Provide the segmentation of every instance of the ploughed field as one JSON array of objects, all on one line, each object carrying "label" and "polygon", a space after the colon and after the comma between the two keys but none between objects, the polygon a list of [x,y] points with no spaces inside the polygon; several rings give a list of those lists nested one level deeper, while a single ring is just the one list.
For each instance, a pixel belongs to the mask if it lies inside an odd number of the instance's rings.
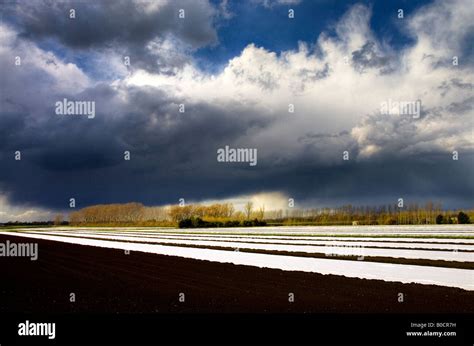
[{"label": "ploughed field", "polygon": [[[0,274],[5,285],[0,286],[0,311],[31,312],[65,312],[72,311],[91,312],[322,312],[474,312],[474,225],[417,226],[281,227],[210,229],[74,228],[29,228],[0,232],[0,242],[39,243],[38,260],[32,261],[28,258],[0,257]],[[70,293],[75,293],[75,302],[70,301]]]}]

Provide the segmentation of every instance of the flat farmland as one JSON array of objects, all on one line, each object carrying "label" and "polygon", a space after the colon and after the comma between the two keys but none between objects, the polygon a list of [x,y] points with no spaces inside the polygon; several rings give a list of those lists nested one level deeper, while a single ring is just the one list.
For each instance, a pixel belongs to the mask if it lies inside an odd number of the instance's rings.
[{"label": "flat farmland", "polygon": [[[197,229],[143,228],[26,228],[0,232],[0,242],[36,242],[39,246],[38,261],[25,258],[3,257],[0,272],[6,283],[2,288],[1,309],[6,311],[59,312],[79,311],[92,312],[369,312],[474,312],[474,227],[470,225],[454,225],[438,226],[419,226],[284,227]],[[78,298],[74,303],[69,300],[71,292]]]}]

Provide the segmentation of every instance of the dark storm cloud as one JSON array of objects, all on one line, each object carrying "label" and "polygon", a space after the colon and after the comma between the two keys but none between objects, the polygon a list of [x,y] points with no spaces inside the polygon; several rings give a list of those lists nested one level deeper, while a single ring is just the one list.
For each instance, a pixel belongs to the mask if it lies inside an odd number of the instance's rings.
[{"label": "dark storm cloud", "polygon": [[[187,112],[178,113],[178,104],[184,100],[170,97],[156,88],[132,88],[116,90],[106,85],[99,84],[75,95],[73,99],[96,101],[96,116],[93,120],[82,116],[54,115],[54,101],[72,95],[62,94],[51,95],[45,105],[40,119],[33,120],[30,115],[18,113],[11,116],[0,114],[0,128],[7,128],[13,139],[1,151],[0,185],[12,204],[30,203],[49,208],[65,208],[68,198],[75,197],[81,206],[96,203],[135,200],[154,204],[174,202],[180,197],[191,198],[214,195],[216,191],[212,181],[228,173],[227,167],[216,165],[216,149],[230,144],[251,128],[263,128],[268,124],[268,120],[256,118],[250,109],[238,105],[229,104],[224,108],[207,104],[187,103]],[[14,153],[17,149],[22,152],[22,161],[14,161]],[[124,150],[131,151],[131,161],[124,161]],[[120,93],[127,93],[127,102],[121,100]]]},{"label": "dark storm cloud", "polygon": [[[21,36],[33,39],[54,37],[67,46],[75,48],[84,48],[99,47],[114,44],[128,44],[135,43],[144,44],[156,36],[171,34],[195,47],[199,47],[214,42],[216,38],[216,33],[212,26],[213,8],[205,1],[180,0],[176,1],[162,1],[162,4],[154,8],[151,1],[138,2],[134,1],[116,0],[118,1],[102,1],[93,3],[81,1],[40,1],[42,2],[20,1],[14,9],[15,20],[21,29]],[[178,15],[178,9],[185,9],[185,20],[179,20]],[[75,19],[70,19],[70,9],[75,9]]]},{"label": "dark storm cloud", "polygon": [[425,202],[430,199],[445,203],[444,207],[464,207],[472,205],[472,193],[474,186],[472,180],[468,182],[463,178],[474,173],[472,162],[473,156],[466,157],[461,161],[453,161],[450,156],[430,155],[421,159],[417,157],[401,158],[394,155],[387,155],[382,159],[378,159],[367,162],[360,162],[348,161],[342,164],[332,165],[321,165],[311,161],[308,156],[306,161],[300,160],[298,166],[281,167],[276,171],[269,173],[261,183],[253,182],[253,188],[263,188],[270,191],[279,185],[285,179],[284,191],[288,196],[296,198],[297,203],[308,206],[320,205],[325,206],[338,206],[344,203],[362,204],[395,203],[398,198],[403,198],[406,203]]},{"label": "dark storm cloud", "polygon": [[[38,42],[48,39],[55,39],[61,44],[69,49],[85,51],[96,51],[111,49],[124,56],[130,56],[133,67],[138,67],[157,71],[174,67],[182,67],[187,60],[186,55],[181,52],[187,49],[193,50],[217,42],[217,35],[213,25],[215,10],[207,1],[177,0],[169,1],[139,1],[117,0],[92,2],[88,1],[21,1],[6,5],[5,18],[18,29],[21,37]],[[172,39],[176,47],[161,47],[165,39]],[[178,18],[179,9],[184,9],[185,19]],[[75,9],[75,19],[70,18],[70,9]]]},{"label": "dark storm cloud", "polygon": [[[100,203],[137,201],[149,204],[175,203],[180,197],[189,200],[221,198],[259,191],[283,191],[303,204],[312,201],[325,204],[357,203],[392,202],[401,197],[408,201],[423,201],[428,198],[452,200],[459,204],[468,203],[474,187],[472,183],[461,178],[473,170],[467,161],[454,162],[448,156],[440,158],[427,156],[423,160],[388,155],[370,162],[346,163],[340,160],[332,164],[322,162],[311,150],[288,156],[281,162],[272,161],[276,154],[269,155],[264,151],[259,151],[259,164],[254,168],[240,164],[223,164],[216,161],[216,149],[237,142],[241,136],[251,129],[261,130],[271,125],[272,121],[239,104],[231,104],[224,108],[208,104],[187,104],[186,113],[178,113],[178,104],[184,100],[170,97],[156,88],[132,88],[118,91],[104,84],[84,90],[82,97],[94,99],[97,104],[96,118],[90,119],[59,116],[45,111],[44,120],[35,125],[14,119],[24,119],[22,115],[0,114],[0,128],[8,128],[12,140],[1,152],[0,185],[12,204],[27,203],[53,209],[65,209],[70,197],[76,198],[79,207]],[[347,131],[335,134],[309,133],[301,139],[316,149],[326,142],[348,137]],[[13,160],[13,147],[23,151],[23,159],[19,162]],[[126,162],[123,158],[123,150],[131,151],[131,160]],[[123,91],[128,94],[126,103],[120,96]]]},{"label": "dark storm cloud", "polygon": [[[357,157],[359,148],[346,130],[336,133],[308,132],[297,139],[304,147],[296,152],[282,153],[267,147],[258,147],[258,165],[219,163],[216,159],[216,150],[227,145],[236,147],[245,146],[245,136],[268,129],[276,120],[248,105],[233,101],[225,104],[193,102],[152,87],[115,87],[105,84],[93,85],[78,93],[53,90],[54,81],[49,78],[40,79],[40,83],[28,83],[28,74],[19,76],[17,70],[9,68],[5,72],[7,80],[15,80],[1,97],[12,101],[0,114],[0,131],[3,135],[0,141],[0,188],[14,205],[28,204],[53,209],[66,209],[70,197],[76,198],[78,207],[101,203],[138,201],[147,204],[161,204],[174,203],[180,198],[195,200],[222,198],[260,191],[282,191],[304,205],[311,202],[335,205],[343,203],[366,204],[391,202],[401,197],[409,201],[423,201],[431,197],[459,205],[469,203],[474,187],[465,177],[472,172],[471,157],[465,156],[457,163],[448,155],[442,157],[426,156],[399,156],[390,154],[391,143],[385,144],[389,152],[373,160],[357,162],[342,162],[341,148],[350,150],[353,158]],[[78,116],[63,116],[54,114],[54,103],[64,98],[75,100],[90,100],[96,102],[96,115],[94,119]],[[388,142],[393,133],[380,133],[370,140],[377,144]],[[405,145],[415,138],[404,130],[397,135]],[[35,91],[45,89],[49,91],[36,97],[26,98],[21,95],[35,95]],[[15,150],[22,150],[22,161],[14,161]],[[179,103],[186,103],[186,113],[178,113]],[[125,161],[123,157],[125,149],[131,152],[131,161]],[[323,155],[331,155],[329,162]]]},{"label": "dark storm cloud", "polygon": [[5,112],[1,112],[0,127],[0,149],[4,150],[8,148],[15,148],[15,143],[17,139],[15,135],[17,134],[25,127],[24,120],[19,114]]},{"label": "dark storm cloud", "polygon": [[[390,203],[401,197],[409,201],[439,200],[450,206],[471,206],[474,189],[472,157],[468,150],[460,150],[460,161],[451,160],[451,143],[469,148],[469,140],[456,140],[466,114],[472,110],[473,97],[458,97],[456,102],[446,101],[435,109],[425,109],[419,124],[409,117],[373,115],[343,127],[319,128],[319,112],[328,112],[328,122],[344,114],[325,107],[325,103],[349,102],[341,98],[307,105],[308,110],[297,114],[292,122],[264,103],[246,99],[245,88],[257,84],[263,92],[256,97],[269,97],[288,81],[288,76],[274,77],[272,59],[264,60],[267,68],[248,74],[249,66],[258,63],[258,58],[243,64],[235,72],[238,88],[233,89],[231,77],[226,81],[230,96],[209,95],[209,100],[192,96],[186,78],[169,79],[171,87],[131,86],[130,80],[119,80],[112,83],[91,82],[84,73],[74,65],[37,51],[36,44],[53,39],[72,55],[80,51],[95,52],[105,50],[130,54],[132,59],[148,69],[162,72],[173,66],[181,66],[190,58],[185,54],[169,55],[161,44],[171,36],[176,48],[186,44],[193,49],[215,42],[216,36],[212,24],[212,9],[205,1],[163,2],[163,8],[147,8],[156,2],[103,1],[96,4],[88,2],[21,2],[21,8],[11,7],[7,9],[9,23],[21,33],[18,42],[4,44],[8,48],[0,51],[0,65],[3,66],[0,117],[0,195],[7,194],[10,204],[29,205],[61,210],[67,209],[69,198],[75,197],[79,208],[92,204],[136,201],[151,205],[174,203],[180,198],[199,200],[222,198],[265,191],[280,191],[296,199],[299,206],[314,202],[323,205]],[[369,42],[352,54],[354,67],[360,72],[370,69],[386,71],[391,62]],[[244,163],[221,163],[216,160],[217,149],[227,146],[258,148],[258,164],[254,168]],[[79,115],[55,115],[55,102],[65,99],[95,101],[96,111],[94,119]],[[328,61],[320,69],[288,67],[302,83],[319,83],[336,76]],[[469,91],[472,87],[468,80],[448,79],[440,90]],[[177,22],[176,11],[184,2],[189,22]],[[12,56],[24,56],[24,64],[20,67],[12,66]],[[71,5],[77,10],[74,26],[67,16]],[[351,161],[342,161],[342,150],[350,151]],[[14,153],[19,149],[22,154],[22,161],[14,161]],[[198,75],[197,80],[204,85],[209,76]],[[314,121],[301,122],[299,128],[297,120],[306,116]],[[124,160],[124,151],[131,151],[131,161]],[[154,41],[156,50],[145,48],[150,41]],[[183,114],[178,111],[181,102],[187,107]],[[362,85],[359,91],[362,98],[367,85]],[[278,139],[290,147],[278,146]],[[327,84],[329,88],[345,84]],[[344,112],[352,112],[350,103]],[[363,101],[373,101],[372,95]],[[324,88],[313,91],[324,93]],[[373,89],[382,88],[374,83]]]},{"label": "dark storm cloud", "polygon": [[[446,201],[454,201],[459,206],[469,204],[474,186],[459,182],[464,175],[474,173],[471,167],[463,161],[459,163],[447,160],[442,166],[439,159],[427,163],[414,159],[410,160],[395,158],[381,162],[330,166],[326,167],[307,161],[292,162],[287,166],[274,169],[262,169],[258,166],[252,171],[235,167],[228,165],[218,165],[208,151],[204,150],[199,158],[187,163],[180,160],[170,161],[168,156],[164,160],[157,154],[139,157],[132,151],[132,161],[101,169],[81,171],[75,170],[52,174],[26,163],[22,163],[13,168],[10,164],[6,168],[16,172],[14,176],[10,176],[7,190],[10,194],[12,203],[32,202],[44,207],[64,208],[69,198],[75,196],[80,206],[108,202],[140,201],[147,204],[174,203],[180,198],[188,200],[200,200],[208,198],[221,198],[259,191],[283,191],[303,204],[308,201],[315,200],[323,204],[337,205],[342,203],[369,204],[376,202],[390,203],[401,197],[408,201],[423,202],[431,198]],[[154,160],[153,168],[147,164]]]}]

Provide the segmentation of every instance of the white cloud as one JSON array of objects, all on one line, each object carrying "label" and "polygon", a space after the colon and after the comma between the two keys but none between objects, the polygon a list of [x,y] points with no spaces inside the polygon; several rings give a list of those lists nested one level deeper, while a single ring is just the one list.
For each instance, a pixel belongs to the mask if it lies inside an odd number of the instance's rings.
[{"label": "white cloud", "polygon": [[68,92],[79,92],[90,85],[90,79],[74,64],[64,62],[53,53],[49,51],[42,50],[32,43],[24,40],[19,40],[16,32],[4,24],[0,24],[0,40],[1,46],[0,53],[3,57],[5,64],[14,65],[16,56],[21,58],[21,65],[15,67],[20,75],[24,69],[26,74],[33,69],[41,71],[47,75],[52,83],[49,85],[57,91]]},{"label": "white cloud", "polygon": [[[131,69],[124,68],[118,51],[104,50],[94,52],[94,58],[117,75],[111,84],[120,98],[118,107],[108,107],[116,100],[112,97],[102,99],[106,109],[118,109],[109,116],[117,119],[124,117],[142,120],[129,114],[150,114],[151,129],[166,138],[166,132],[177,133],[167,122],[184,127],[187,114],[178,120],[172,113],[168,114],[169,102],[186,103],[186,111],[199,118],[203,113],[193,113],[193,107],[208,105],[205,109],[222,110],[222,117],[234,116],[237,122],[250,125],[236,135],[229,129],[233,143],[221,144],[258,148],[258,168],[297,167],[310,163],[309,167],[341,164],[343,150],[351,151],[351,158],[365,160],[384,155],[406,156],[427,153],[474,152],[472,131],[474,71],[471,66],[452,67],[451,56],[460,51],[473,9],[463,0],[457,0],[447,5],[437,2],[406,18],[406,28],[416,41],[414,45],[399,51],[376,39],[370,28],[370,8],[360,5],[353,6],[336,25],[336,37],[322,33],[314,42],[302,43],[294,50],[274,52],[250,43],[217,74],[211,75],[197,68],[186,45],[180,45],[169,35],[147,41],[146,51],[156,58],[161,58],[166,68],[179,61],[179,69],[157,69]],[[79,67],[37,47],[32,41],[17,39],[17,34],[5,25],[0,25],[0,65],[12,67],[12,59],[17,54],[22,57],[22,66],[9,69],[5,75],[7,104],[3,110],[9,112],[9,107],[20,107],[12,112],[28,114],[31,128],[40,117],[45,118],[45,101],[61,93],[95,92],[93,83]],[[381,102],[421,100],[423,110],[420,119],[401,115],[381,115]],[[264,203],[269,211],[287,200],[283,195],[250,195],[232,198],[238,204],[251,198],[257,205]],[[28,208],[14,209],[5,202],[0,219],[21,215],[30,221],[45,211]],[[142,99],[133,97],[137,90],[143,90],[146,97],[156,99],[156,103],[146,106]],[[146,11],[160,11],[146,2],[139,2]],[[126,140],[140,144],[142,139],[132,135]],[[295,113],[288,113],[288,104],[294,104]],[[158,122],[157,111],[165,113]],[[177,138],[162,140],[166,144]],[[193,124],[201,124],[194,117]],[[205,123],[203,129],[213,125]]]},{"label": "white cloud", "polygon": [[453,55],[458,55],[461,51],[462,45],[468,30],[472,31],[474,28],[472,24],[474,15],[474,7],[471,0],[458,0],[453,2],[437,1],[422,8],[417,15],[410,19],[408,23],[409,29],[414,36],[418,38],[419,42],[423,45],[425,50],[430,50],[426,53],[432,54],[441,59],[446,58],[451,59]]},{"label": "white cloud", "polygon": [[265,7],[270,8],[275,6],[288,5],[296,5],[302,2],[300,1],[302,0],[252,0],[253,2],[262,4]]},{"label": "white cloud", "polygon": [[[18,38],[18,33],[4,24],[0,24],[0,60],[0,65],[4,68],[2,76],[4,85],[9,86],[2,90],[2,98],[7,99],[2,105],[3,111],[19,111],[25,114],[25,99],[29,101],[30,108],[27,113],[34,114],[44,110],[46,100],[56,93],[79,93],[92,85],[88,76],[74,64],[65,62],[58,58],[54,53],[40,49],[33,43]],[[31,88],[32,83],[41,83],[41,88]],[[15,65],[17,56],[20,58],[20,65]],[[18,94],[18,90],[23,91]]]},{"label": "white cloud", "polygon": [[288,197],[284,193],[278,192],[262,192],[254,194],[235,196],[224,199],[214,200],[207,200],[200,202],[195,202],[206,205],[210,205],[216,203],[232,203],[237,211],[244,211],[245,205],[249,201],[253,203],[253,209],[258,210],[263,207],[267,211],[284,209],[288,209]]},{"label": "white cloud", "polygon": [[45,210],[41,208],[36,208],[28,206],[14,206],[9,203],[7,197],[0,194],[0,222],[10,222],[19,221],[23,222],[44,221],[53,220],[53,214],[51,211]]},{"label": "white cloud", "polygon": [[[155,75],[140,70],[124,81],[128,85],[151,85],[164,89],[170,94],[181,98],[192,104],[201,102],[221,105],[238,104],[254,110],[254,116],[272,118],[272,125],[251,136],[242,136],[241,141],[262,149],[262,155],[269,155],[273,153],[294,155],[304,149],[297,139],[307,133],[336,133],[349,130],[351,136],[342,136],[338,143],[320,138],[314,150],[324,153],[328,160],[344,150],[355,144],[362,158],[387,153],[411,154],[421,152],[445,151],[449,149],[472,150],[471,128],[462,124],[472,123],[472,111],[451,112],[451,105],[464,102],[472,93],[472,89],[461,89],[454,87],[441,96],[440,85],[455,79],[474,84],[474,71],[453,68],[450,58],[436,68],[428,56],[436,55],[437,59],[450,50],[451,42],[457,42],[468,25],[466,13],[459,17],[454,14],[473,11],[461,0],[447,5],[440,3],[421,9],[411,18],[407,18],[409,30],[417,39],[416,44],[400,52],[395,56],[391,48],[376,40],[369,27],[370,9],[362,5],[355,5],[336,26],[337,38],[322,34],[317,41],[323,55],[317,55],[301,42],[297,50],[278,53],[250,44],[237,56],[229,61],[224,70],[217,75],[208,75],[189,64],[179,73],[173,76]],[[422,103],[423,113],[420,119],[395,115],[385,116],[380,114],[381,103],[389,100],[412,101],[420,99]],[[375,56],[386,57],[392,72],[383,71],[379,60],[374,68],[369,67],[371,60],[364,61],[368,66],[361,72],[354,68],[353,52],[361,49],[368,42],[372,42]],[[433,17],[439,19],[430,23],[429,31],[422,26]],[[295,114],[288,113],[289,103],[295,104]],[[449,36],[443,34],[444,26],[448,28]]]}]

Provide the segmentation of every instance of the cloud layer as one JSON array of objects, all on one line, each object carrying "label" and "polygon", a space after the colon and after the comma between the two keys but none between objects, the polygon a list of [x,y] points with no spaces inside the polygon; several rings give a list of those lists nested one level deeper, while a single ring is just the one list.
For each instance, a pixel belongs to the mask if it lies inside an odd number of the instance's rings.
[{"label": "cloud layer", "polygon": [[[296,50],[273,52],[251,43],[215,75],[198,69],[192,53],[203,46],[219,44],[215,22],[223,13],[207,1],[101,2],[93,5],[82,2],[20,2],[5,9],[7,19],[0,25],[0,65],[3,66],[0,124],[0,190],[12,205],[29,204],[44,208],[64,210],[70,197],[76,197],[79,207],[95,203],[139,201],[149,204],[175,203],[179,198],[205,200],[268,192],[293,197],[303,205],[389,202],[401,197],[411,200],[437,199],[448,205],[473,206],[473,119],[474,53],[467,47],[474,31],[471,21],[474,10],[468,1],[459,0],[451,3],[435,2],[404,18],[400,28],[415,40],[413,45],[396,50],[376,37],[370,28],[371,8],[356,4],[338,21],[333,34],[322,33],[312,42],[301,42]],[[227,145],[239,148],[258,148],[258,166],[216,162],[216,150]],[[55,115],[54,103],[63,99],[96,101],[96,118]],[[420,118],[401,113],[395,102],[412,102],[421,100]],[[382,103],[395,103],[388,114],[381,114]],[[71,7],[76,9],[76,19],[67,18]],[[131,56],[131,66],[123,65],[123,56]],[[177,18],[180,8],[185,8],[186,19]],[[88,63],[80,64],[73,57],[87,57]],[[14,151],[21,151],[22,161],[14,160]],[[124,160],[124,151],[131,151],[131,161]],[[15,57],[21,57],[21,66],[15,66]],[[455,150],[460,159],[451,159]],[[342,160],[346,150],[350,160]],[[459,65],[452,65],[455,55]]]}]

